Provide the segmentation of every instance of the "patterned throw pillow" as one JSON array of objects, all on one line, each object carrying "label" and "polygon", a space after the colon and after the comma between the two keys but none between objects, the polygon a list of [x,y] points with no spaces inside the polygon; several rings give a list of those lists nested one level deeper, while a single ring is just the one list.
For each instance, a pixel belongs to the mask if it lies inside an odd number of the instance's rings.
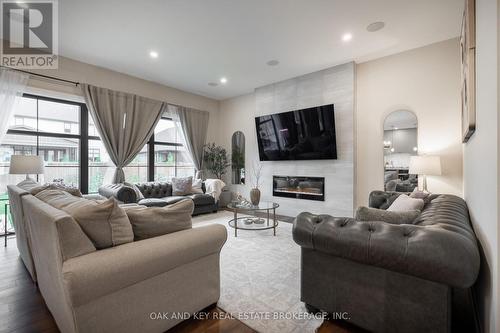
[{"label": "patterned throw pillow", "polygon": [[418,217],[420,215],[420,211],[416,210],[404,211],[389,211],[380,209],[364,207],[359,207],[356,212],[355,219],[359,221],[380,221],[392,224],[412,224]]},{"label": "patterned throw pillow", "polygon": [[191,177],[177,178],[172,178],[172,194],[175,196],[179,196],[188,195],[192,193],[192,179],[193,177],[189,176]]}]

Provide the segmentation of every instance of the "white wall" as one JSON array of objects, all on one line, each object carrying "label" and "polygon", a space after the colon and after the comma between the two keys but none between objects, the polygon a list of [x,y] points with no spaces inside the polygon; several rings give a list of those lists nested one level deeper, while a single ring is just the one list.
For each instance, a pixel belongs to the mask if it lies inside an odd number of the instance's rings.
[{"label": "white wall", "polygon": [[482,248],[483,256],[481,271],[477,287],[481,320],[485,332],[500,332],[500,325],[498,315],[499,271],[499,225],[499,181],[498,172],[500,153],[498,132],[499,128],[498,109],[498,56],[498,17],[497,0],[476,0],[476,101],[477,123],[476,132],[464,146],[464,195],[467,202],[474,228]]},{"label": "white wall", "polygon": [[413,111],[418,119],[418,148],[420,154],[433,154],[440,155],[442,159],[443,177],[428,177],[429,190],[436,193],[449,193],[462,196],[462,158],[460,108],[460,64],[458,39],[453,39],[356,65],[356,85],[357,163],[357,205],[366,205],[370,191],[383,188],[383,121],[389,113],[401,109]]},{"label": "white wall", "polygon": [[[209,128],[207,136],[209,141],[215,141],[217,131],[219,102],[216,100],[186,92],[149,81],[100,67],[84,63],[71,59],[60,57],[58,70],[30,70],[30,71],[69,80],[90,84],[115,90],[127,92],[171,103],[194,108],[210,112]],[[75,99],[75,96],[81,96],[80,88],[65,84],[56,83],[50,80],[30,79],[29,84],[29,91],[35,93],[47,93],[53,97]]]},{"label": "white wall", "polygon": [[[354,62],[338,66],[256,89],[255,93],[231,99],[221,102],[220,116],[221,126],[219,133],[219,143],[224,145],[230,153],[231,136],[235,131],[240,130],[246,135],[246,156],[247,180],[251,179],[251,171],[253,162],[258,160],[258,151],[256,138],[254,116],[263,115],[327,104],[334,104],[335,111],[338,160],[308,161],[271,161],[263,162],[261,191],[263,200],[271,200],[280,204],[278,213],[293,216],[303,211],[309,211],[317,213],[327,213],[339,216],[352,216],[354,200],[354,114],[354,82],[355,70]],[[272,175],[307,176],[325,177],[325,202],[276,197],[272,196]],[[246,186],[234,185],[232,189],[247,197],[251,185],[248,180]]]}]

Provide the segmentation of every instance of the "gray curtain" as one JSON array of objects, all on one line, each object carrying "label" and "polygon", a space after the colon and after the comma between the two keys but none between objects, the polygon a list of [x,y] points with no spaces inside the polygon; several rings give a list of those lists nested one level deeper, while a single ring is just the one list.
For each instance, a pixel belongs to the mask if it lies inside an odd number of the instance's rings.
[{"label": "gray curtain", "polygon": [[82,84],[82,90],[88,108],[107,151],[116,168],[114,176],[114,183],[123,183],[125,180],[125,175],[123,170],[137,155],[148,141],[152,134],[156,125],[160,119],[162,114],[167,108],[166,103],[127,93],[110,90],[85,84]]},{"label": "gray curtain", "polygon": [[203,165],[203,150],[206,143],[207,129],[208,131],[209,112],[192,109],[184,107],[180,107],[178,111],[178,116],[183,133],[187,151],[188,151],[192,159],[197,170],[196,178],[202,178],[201,174]]}]

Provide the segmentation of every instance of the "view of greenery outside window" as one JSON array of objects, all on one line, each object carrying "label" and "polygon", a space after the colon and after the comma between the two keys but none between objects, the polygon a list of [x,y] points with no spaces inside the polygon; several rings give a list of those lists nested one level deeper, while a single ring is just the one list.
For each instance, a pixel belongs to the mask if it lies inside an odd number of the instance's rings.
[{"label": "view of greenery outside window", "polygon": [[[41,155],[45,162],[45,175],[31,175],[37,177],[40,182],[50,182],[56,179],[62,179],[66,184],[78,187],[80,179],[80,127],[81,107],[75,103],[67,103],[31,96],[24,96],[15,110],[7,133],[0,145],[0,199],[7,197],[7,185],[17,183],[24,179],[24,175],[9,175],[10,159],[12,155]],[[4,218],[4,201],[0,201],[0,225],[3,232]],[[12,229],[12,225],[8,225],[8,229]]]}]

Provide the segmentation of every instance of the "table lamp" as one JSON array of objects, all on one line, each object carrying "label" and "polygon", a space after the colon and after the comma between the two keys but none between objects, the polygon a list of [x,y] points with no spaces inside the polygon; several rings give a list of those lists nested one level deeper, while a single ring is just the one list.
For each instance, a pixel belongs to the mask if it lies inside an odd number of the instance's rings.
[{"label": "table lamp", "polygon": [[434,175],[438,176],[442,174],[440,156],[421,155],[423,156],[411,156],[410,159],[409,170],[409,174],[413,174],[422,175],[423,179],[422,184],[424,192],[427,192],[427,183],[426,176],[430,176]]},{"label": "table lamp", "polygon": [[44,161],[41,156],[19,155],[12,155],[11,157],[9,173],[12,174],[25,174],[28,180],[30,174],[36,174],[36,175],[44,173]]}]

